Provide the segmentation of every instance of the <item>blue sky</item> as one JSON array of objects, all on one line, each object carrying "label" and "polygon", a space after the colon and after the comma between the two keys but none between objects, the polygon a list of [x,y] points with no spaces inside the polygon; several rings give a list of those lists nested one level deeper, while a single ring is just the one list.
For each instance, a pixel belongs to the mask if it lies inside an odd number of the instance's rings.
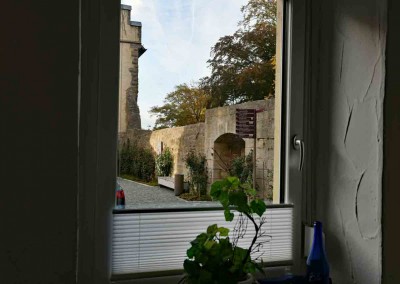
[{"label": "blue sky", "polygon": [[154,125],[155,117],[151,117],[148,111],[153,105],[162,105],[164,97],[173,90],[175,85],[193,82],[202,77],[211,74],[206,62],[210,56],[210,49],[221,36],[232,34],[237,28],[237,24],[241,17],[240,9],[248,0],[123,0],[122,4],[132,5],[131,20],[142,21],[142,41],[147,51],[141,57],[139,63],[139,95],[138,100],[142,122],[142,128],[146,129]]}]

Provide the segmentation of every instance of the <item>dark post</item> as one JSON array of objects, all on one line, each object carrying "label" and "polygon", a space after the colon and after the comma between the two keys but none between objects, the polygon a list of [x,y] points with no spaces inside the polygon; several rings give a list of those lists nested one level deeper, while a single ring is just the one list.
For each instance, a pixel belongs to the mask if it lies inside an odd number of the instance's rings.
[{"label": "dark post", "polygon": [[184,175],[182,174],[175,174],[174,179],[174,192],[175,196],[178,196],[184,192]]}]

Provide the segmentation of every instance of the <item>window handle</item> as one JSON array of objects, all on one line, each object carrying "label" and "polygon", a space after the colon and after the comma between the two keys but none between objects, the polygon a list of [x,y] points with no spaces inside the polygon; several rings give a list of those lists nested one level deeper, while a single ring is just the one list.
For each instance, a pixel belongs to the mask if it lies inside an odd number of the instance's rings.
[{"label": "window handle", "polygon": [[300,150],[300,158],[298,170],[301,171],[302,171],[304,162],[305,150],[304,142],[296,136],[294,136],[293,139],[293,148],[296,150]]}]

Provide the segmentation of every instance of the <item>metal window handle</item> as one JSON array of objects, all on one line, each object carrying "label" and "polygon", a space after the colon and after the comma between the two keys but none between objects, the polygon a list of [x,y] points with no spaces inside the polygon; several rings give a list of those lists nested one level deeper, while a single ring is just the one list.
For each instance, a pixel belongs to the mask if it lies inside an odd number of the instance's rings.
[{"label": "metal window handle", "polygon": [[305,150],[304,142],[296,136],[294,136],[293,139],[293,148],[296,150],[300,150],[300,160],[298,170],[301,171],[302,171],[304,162]]}]

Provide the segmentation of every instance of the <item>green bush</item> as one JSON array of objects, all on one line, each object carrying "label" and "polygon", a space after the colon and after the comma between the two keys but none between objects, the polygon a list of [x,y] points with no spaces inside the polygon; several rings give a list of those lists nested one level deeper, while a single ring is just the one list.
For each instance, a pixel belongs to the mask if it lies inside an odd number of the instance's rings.
[{"label": "green bush", "polygon": [[241,183],[249,183],[252,187],[253,165],[253,150],[251,150],[246,157],[241,156],[233,159],[230,166],[229,171],[230,176],[235,176],[239,178]]},{"label": "green bush", "polygon": [[169,148],[166,148],[161,154],[157,155],[155,162],[156,164],[156,172],[157,176],[170,176],[172,172],[173,168],[173,156]]},{"label": "green bush", "polygon": [[206,163],[206,157],[201,154],[197,154],[193,151],[190,151],[186,157],[186,166],[189,171],[189,181],[190,189],[191,193],[200,196],[207,195],[207,187],[208,177]]},{"label": "green bush", "polygon": [[140,147],[135,144],[131,144],[129,138],[126,143],[124,142],[120,149],[118,159],[119,157],[119,163],[120,175],[130,175],[137,179],[146,181],[148,182],[154,179],[155,171],[155,159],[151,151],[151,150]]}]

